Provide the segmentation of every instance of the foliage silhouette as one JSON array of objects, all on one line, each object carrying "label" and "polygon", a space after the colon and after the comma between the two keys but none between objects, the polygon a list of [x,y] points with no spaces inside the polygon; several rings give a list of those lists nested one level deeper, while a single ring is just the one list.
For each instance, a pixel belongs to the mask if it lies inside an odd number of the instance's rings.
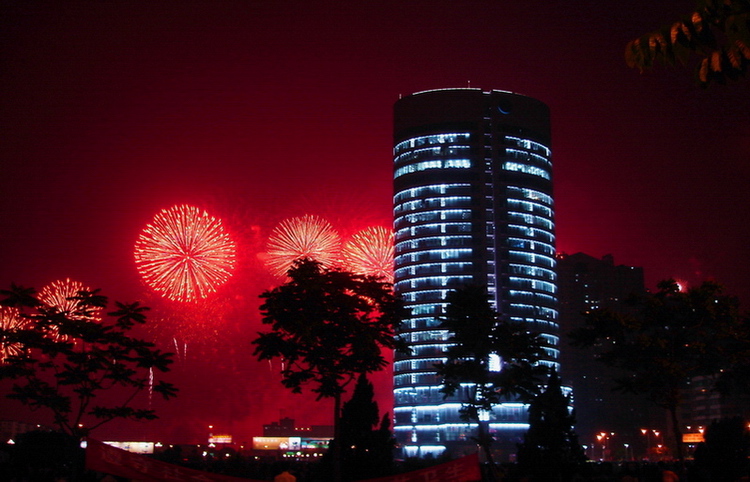
[{"label": "foliage silhouette", "polygon": [[705,479],[718,482],[728,482],[740,480],[742,476],[748,475],[748,455],[750,451],[750,434],[742,417],[733,417],[714,421],[705,431],[705,441],[699,444],[694,455],[695,467]]},{"label": "foliage silhouette", "polygon": [[[301,393],[303,386],[312,385],[311,391],[319,398],[334,398],[334,438],[340,439],[341,398],[347,386],[361,374],[382,370],[388,363],[382,349],[405,349],[405,344],[395,336],[395,330],[403,316],[403,304],[393,293],[389,284],[376,278],[358,275],[344,271],[324,268],[315,260],[305,259],[296,262],[288,272],[288,282],[262,294],[262,322],[271,326],[271,331],[258,333],[254,354],[260,360],[280,359],[282,384],[294,393]],[[340,480],[340,452],[340,446],[335,444],[333,480]]]},{"label": "foliage silhouette", "polygon": [[[33,410],[47,410],[52,412],[55,424],[65,433],[79,439],[100,426],[114,419],[149,420],[157,418],[154,410],[133,407],[134,397],[147,388],[167,399],[176,395],[177,389],[170,383],[161,380],[150,385],[150,370],[167,372],[172,361],[172,354],[155,349],[153,343],[129,336],[128,332],[135,326],[146,323],[146,308],[137,303],[127,304],[115,302],[116,310],[107,314],[110,320],[99,320],[97,313],[108,307],[108,299],[97,290],[90,292],[82,291],[70,300],[78,301],[71,311],[60,311],[57,307],[45,305],[36,299],[34,289],[13,285],[10,290],[0,291],[6,297],[0,304],[17,308],[29,322],[18,328],[10,330],[0,329],[0,343],[21,346],[21,353],[6,357],[0,364],[0,379],[10,379],[15,381],[8,397],[19,401]],[[100,403],[98,398],[103,392],[121,394],[120,401]]]},{"label": "foliage silhouette", "polygon": [[573,428],[575,424],[575,415],[570,411],[571,401],[569,396],[564,395],[557,372],[553,371],[550,376],[545,391],[534,398],[529,405],[529,429],[525,434],[523,443],[519,444],[517,458],[523,472],[532,476],[534,480],[544,481],[559,480],[571,480],[586,461],[586,457]]},{"label": "foliage silhouette", "polygon": [[696,76],[699,84],[704,87],[713,82],[725,83],[727,79],[735,80],[743,76],[750,61],[750,3],[746,0],[700,0],[691,14],[655,32],[649,33],[629,42],[626,47],[626,61],[629,66],[642,71],[659,63],[670,65],[677,63],[686,64],[693,55],[697,58]]},{"label": "foliage silhouette", "polygon": [[[394,469],[394,450],[397,445],[390,428],[390,418],[388,413],[379,418],[378,404],[374,399],[374,387],[365,374],[361,374],[358,379],[351,398],[342,406],[340,438],[331,443],[341,445],[342,468],[343,480],[357,480],[381,477],[391,475]],[[330,451],[319,464],[318,471],[325,471],[330,474],[332,459]]]},{"label": "foliage silhouette", "polygon": [[[506,400],[530,401],[539,391],[547,371],[546,367],[538,363],[543,353],[543,341],[538,335],[528,332],[524,324],[500,320],[490,305],[486,289],[479,286],[471,285],[450,292],[446,297],[447,306],[445,319],[441,319],[440,328],[451,331],[449,340],[452,344],[446,352],[446,361],[435,365],[438,376],[443,379],[442,391],[445,397],[458,396],[462,404],[460,411],[462,419],[477,424],[476,442],[483,450],[490,465],[494,466],[491,448],[493,439],[487,428],[487,420],[482,420],[481,413],[490,413],[493,406]],[[499,371],[491,367],[494,359],[502,364]]]},{"label": "foliage silhouette", "polygon": [[692,377],[702,376],[714,381],[716,387],[736,369],[737,363],[749,353],[750,333],[747,321],[739,316],[739,304],[736,298],[724,294],[721,286],[713,282],[706,282],[683,293],[672,279],[658,283],[658,291],[651,295],[630,299],[627,304],[628,311],[596,310],[586,315],[586,325],[570,333],[574,346],[588,347],[598,345],[600,349],[599,361],[609,366],[621,369],[625,375],[613,381],[616,389],[648,396],[649,400],[668,412],[678,458],[683,461],[682,434],[678,417],[686,389]]},{"label": "foliage silhouette", "polygon": [[85,452],[80,446],[80,441],[71,435],[57,432],[37,430],[18,434],[14,439],[14,444],[11,459],[8,464],[12,474],[0,474],[8,476],[1,480],[79,480],[84,473]]}]

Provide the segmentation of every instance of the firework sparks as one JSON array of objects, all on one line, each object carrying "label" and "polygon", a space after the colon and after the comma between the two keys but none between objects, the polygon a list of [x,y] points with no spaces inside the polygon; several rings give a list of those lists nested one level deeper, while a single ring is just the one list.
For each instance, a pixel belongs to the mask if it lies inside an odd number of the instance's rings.
[{"label": "firework sparks", "polygon": [[[18,309],[10,307],[0,307],[0,328],[10,332],[22,329],[28,322],[28,320],[22,317]],[[23,350],[21,344],[9,342],[4,339],[0,339],[0,363],[3,363],[8,357],[22,354]]]},{"label": "firework sparks", "polygon": [[274,229],[267,243],[267,253],[266,264],[273,274],[280,276],[284,276],[295,261],[300,259],[309,258],[321,263],[326,268],[333,267],[337,263],[340,249],[340,237],[328,222],[312,215],[292,218],[283,221]]},{"label": "firework sparks", "polygon": [[382,227],[370,227],[356,233],[346,242],[342,250],[342,256],[344,268],[358,274],[380,277],[389,283],[393,283],[393,258],[394,254],[393,235],[391,231]]},{"label": "firework sparks", "polygon": [[[91,292],[90,288],[85,286],[80,282],[71,280],[67,278],[64,280],[57,280],[44,287],[40,292],[38,296],[39,301],[49,308],[53,308],[61,313],[65,313],[69,318],[82,320],[84,319],[95,320],[99,319],[98,315],[100,308],[89,309],[89,313],[83,314],[79,305],[79,300],[73,299],[79,296],[79,292]],[[50,327],[50,335],[54,338],[61,338],[58,333],[56,327]]]},{"label": "firework sparks", "polygon": [[213,293],[231,277],[236,263],[236,246],[224,228],[221,221],[194,207],[183,205],[162,210],[142,232],[135,245],[135,260],[137,269],[144,280],[157,292],[163,296],[174,301],[191,302],[206,298]]}]

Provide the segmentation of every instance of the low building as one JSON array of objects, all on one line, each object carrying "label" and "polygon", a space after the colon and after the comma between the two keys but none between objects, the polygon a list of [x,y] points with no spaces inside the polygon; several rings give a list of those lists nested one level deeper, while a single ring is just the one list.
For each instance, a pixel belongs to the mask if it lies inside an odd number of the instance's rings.
[{"label": "low building", "polygon": [[263,437],[253,437],[253,453],[258,456],[272,456],[276,458],[293,458],[297,459],[321,457],[326,452],[333,437],[333,426],[324,425],[298,426],[293,419],[283,417],[280,421],[263,426]]}]

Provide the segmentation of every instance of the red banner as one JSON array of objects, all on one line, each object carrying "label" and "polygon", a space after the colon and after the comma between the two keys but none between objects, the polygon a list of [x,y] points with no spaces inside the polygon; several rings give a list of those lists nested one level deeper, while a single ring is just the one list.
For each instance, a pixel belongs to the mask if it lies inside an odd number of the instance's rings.
[{"label": "red banner", "polygon": [[210,482],[261,482],[256,480],[221,475],[187,468],[159,461],[146,456],[129,452],[88,438],[86,450],[86,468],[95,471],[145,482],[191,481]]},{"label": "red banner", "polygon": [[360,482],[476,482],[481,480],[481,474],[478,454],[474,454],[459,459],[427,468],[398,475],[374,479],[369,479]]}]

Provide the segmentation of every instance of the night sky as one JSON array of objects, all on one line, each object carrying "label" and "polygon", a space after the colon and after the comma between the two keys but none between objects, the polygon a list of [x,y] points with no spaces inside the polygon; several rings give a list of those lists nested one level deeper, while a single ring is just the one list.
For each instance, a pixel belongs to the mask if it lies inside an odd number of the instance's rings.
[{"label": "night sky", "polygon": [[[258,294],[279,282],[267,273],[258,258],[273,227],[287,217],[314,214],[328,219],[343,235],[371,225],[391,225],[392,104],[402,95],[426,89],[466,86],[513,91],[539,99],[551,106],[558,251],[614,256],[616,263],[644,267],[648,287],[673,276],[693,286],[706,278],[717,280],[750,304],[749,252],[750,100],[747,81],[700,90],[690,69],[660,69],[642,74],[626,67],[623,55],[626,41],[690,13],[691,1],[556,2],[533,0],[511,3],[500,1],[367,2],[38,2],[4,1],[0,6],[0,156],[0,283],[41,287],[57,279],[72,278],[121,301],[140,300],[153,307],[150,333],[163,347],[184,350],[171,376],[183,389],[178,399],[163,407],[164,420],[145,426],[116,425],[99,436],[204,438],[209,423],[242,439],[259,434],[261,425],[287,415],[303,423],[330,423],[329,405],[311,403],[309,396],[289,396],[268,364],[255,362],[249,342],[260,328]],[[193,204],[222,219],[239,244],[240,269],[211,304],[187,307],[162,301],[141,283],[131,254],[138,234],[159,210],[177,204]],[[389,411],[388,375],[376,377],[382,411]],[[0,418],[32,418],[25,412],[11,414],[6,409]]]}]

